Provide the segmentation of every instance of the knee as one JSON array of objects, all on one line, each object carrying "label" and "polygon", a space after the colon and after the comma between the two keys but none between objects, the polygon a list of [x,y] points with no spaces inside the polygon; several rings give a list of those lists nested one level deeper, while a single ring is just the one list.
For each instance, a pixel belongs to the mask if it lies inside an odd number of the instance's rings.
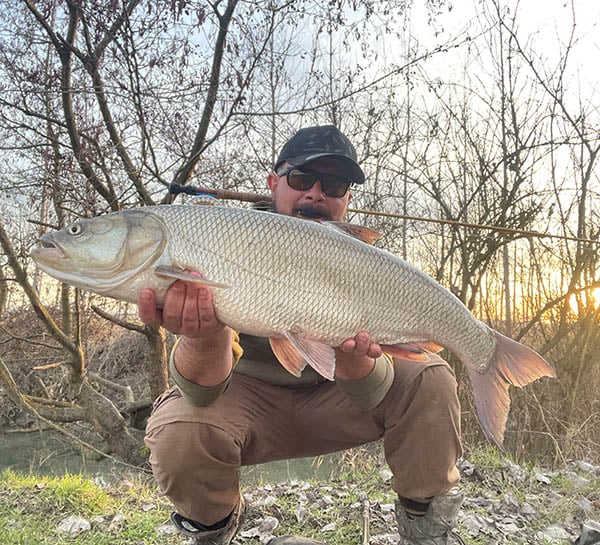
[{"label": "knee", "polygon": [[240,458],[240,451],[234,438],[228,433],[214,425],[202,422],[175,421],[157,426],[148,430],[145,437],[145,443],[150,451],[150,462],[154,470],[160,467],[160,473],[174,474],[180,472],[189,474],[190,466],[203,467],[205,471],[210,471],[210,468],[239,466]]},{"label": "knee", "polygon": [[454,374],[448,365],[438,365],[429,367],[422,372],[419,378],[418,395],[429,400],[428,404],[432,406],[441,406],[454,408],[459,412],[458,403],[458,399],[457,382]]}]

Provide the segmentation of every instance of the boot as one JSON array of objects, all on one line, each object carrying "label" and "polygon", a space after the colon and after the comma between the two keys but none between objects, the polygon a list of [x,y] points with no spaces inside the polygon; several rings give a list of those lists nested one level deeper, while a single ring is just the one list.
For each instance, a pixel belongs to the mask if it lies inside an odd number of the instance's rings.
[{"label": "boot", "polygon": [[575,542],[574,545],[600,545],[600,523],[596,522],[592,520],[588,520],[583,524],[581,534]]},{"label": "boot", "polygon": [[230,545],[242,524],[245,512],[245,504],[243,496],[240,496],[240,500],[229,517],[224,527],[213,530],[204,530],[199,528],[197,523],[176,513],[171,513],[171,520],[176,527],[182,534],[193,538],[192,545]]},{"label": "boot", "polygon": [[402,545],[450,545],[449,535],[452,533],[459,543],[464,543],[461,538],[452,532],[455,525],[458,513],[463,501],[464,494],[456,488],[446,494],[434,497],[429,506],[425,515],[421,517],[409,518],[403,507],[396,500],[396,516]]}]

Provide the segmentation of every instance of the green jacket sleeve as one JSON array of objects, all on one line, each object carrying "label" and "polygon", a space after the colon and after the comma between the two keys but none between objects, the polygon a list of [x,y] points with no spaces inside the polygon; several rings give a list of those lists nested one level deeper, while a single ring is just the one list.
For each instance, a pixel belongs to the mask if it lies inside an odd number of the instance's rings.
[{"label": "green jacket sleeve", "polygon": [[[179,339],[172,348],[169,360],[169,371],[173,381],[178,387],[186,401],[192,405],[197,406],[207,406],[214,402],[227,388],[231,379],[231,374],[221,383],[217,385],[208,387],[199,385],[193,382],[188,380],[180,374],[175,365],[174,360],[174,354],[178,344]],[[234,333],[232,349],[234,359],[233,366],[236,366],[243,353],[243,349],[240,347],[238,333]]]},{"label": "green jacket sleeve", "polygon": [[356,380],[348,380],[336,378],[336,382],[338,386],[346,396],[360,408],[365,411],[369,411],[375,408],[382,401],[392,385],[394,378],[394,370],[392,360],[386,354],[376,360],[373,370],[364,378]]}]

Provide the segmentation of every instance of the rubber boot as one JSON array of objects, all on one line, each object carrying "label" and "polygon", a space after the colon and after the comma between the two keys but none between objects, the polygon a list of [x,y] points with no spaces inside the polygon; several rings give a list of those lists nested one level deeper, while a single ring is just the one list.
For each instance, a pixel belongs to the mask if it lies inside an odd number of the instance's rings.
[{"label": "rubber boot", "polygon": [[600,545],[600,523],[592,520],[588,520],[583,524],[581,534],[575,542],[574,545]]},{"label": "rubber boot", "polygon": [[[449,545],[454,542],[450,540],[450,536],[456,524],[457,517],[465,495],[456,488],[445,494],[434,497],[429,506],[425,515],[421,517],[409,518],[403,507],[396,500],[396,516],[402,545]],[[464,543],[458,536],[453,534],[454,538],[460,543]]]}]

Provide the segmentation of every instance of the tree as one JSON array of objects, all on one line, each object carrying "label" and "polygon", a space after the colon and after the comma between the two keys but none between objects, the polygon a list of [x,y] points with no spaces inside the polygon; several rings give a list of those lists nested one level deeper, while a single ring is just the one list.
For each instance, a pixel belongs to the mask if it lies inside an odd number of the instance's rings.
[{"label": "tree", "polygon": [[[128,0],[118,3],[47,0],[13,0],[1,16],[0,71],[2,82],[0,129],[6,137],[2,145],[3,153],[18,156],[18,178],[31,177],[28,190],[13,198],[39,213],[37,217],[38,234],[50,227],[62,227],[73,219],[134,206],[171,202],[173,198],[166,190],[171,182],[184,184],[209,176],[214,186],[240,187],[252,180],[255,172],[264,172],[264,159],[248,156],[240,142],[249,141],[247,131],[259,125],[251,120],[265,114],[270,127],[271,150],[293,126],[278,124],[276,109],[294,104],[298,117],[309,102],[319,102],[318,89],[310,84],[299,102],[293,92],[300,82],[288,63],[291,50],[305,56],[300,29],[315,25],[315,21],[328,20],[328,35],[358,29],[357,18],[364,29],[375,12],[371,2],[348,3],[292,2],[259,2],[179,0],[168,5],[154,0]],[[113,451],[133,461],[140,460],[116,406],[96,390],[87,369],[80,330],[82,325],[77,291],[61,285],[61,314],[60,327],[32,287],[25,254],[35,235],[28,233],[28,242],[17,248],[10,241],[15,236],[2,226],[3,249],[40,319],[65,351],[76,406],[70,414],[84,415]],[[152,355],[147,378],[153,398],[167,386],[165,334],[112,316],[116,322],[147,335]],[[284,74],[272,78],[271,94],[264,93],[261,76],[272,70],[271,60],[276,59]],[[317,68],[322,64],[318,47],[306,62]],[[35,406],[37,412],[50,414],[50,402]],[[286,88],[291,91],[286,98],[274,100],[275,94]],[[7,178],[0,180],[0,187],[7,190],[14,181]],[[208,154],[218,143],[219,152]]]}]

